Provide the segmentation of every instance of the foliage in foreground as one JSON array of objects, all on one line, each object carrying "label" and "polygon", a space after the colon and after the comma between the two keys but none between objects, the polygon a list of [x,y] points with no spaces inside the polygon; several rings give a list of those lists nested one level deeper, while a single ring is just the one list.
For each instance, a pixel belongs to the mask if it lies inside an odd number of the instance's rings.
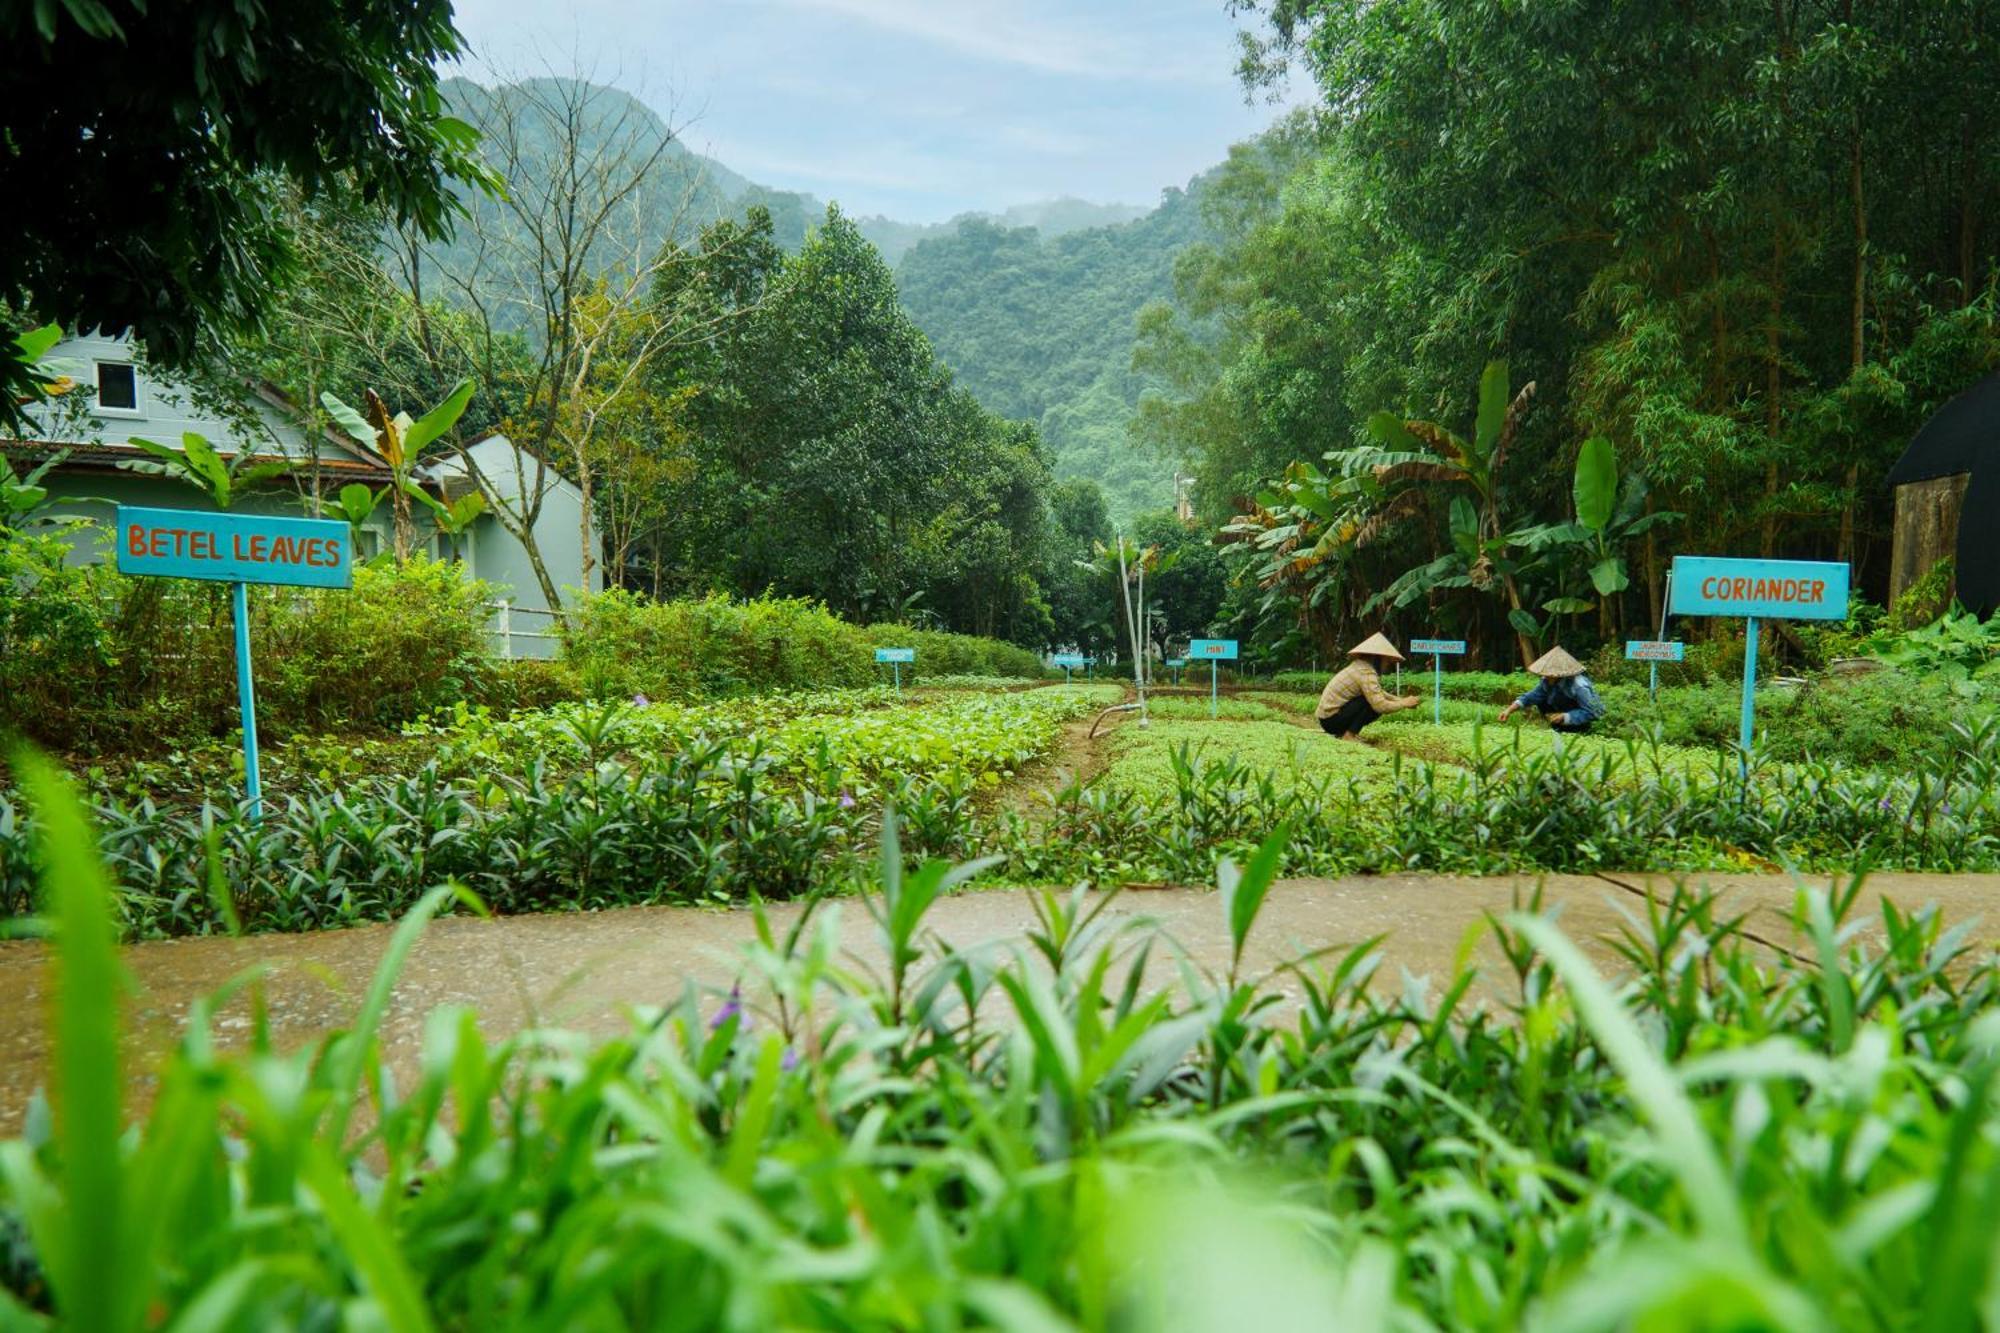
[{"label": "foliage in foreground", "polygon": [[[486,1043],[469,1010],[434,1011],[414,1067],[389,1065],[378,1042],[399,964],[450,888],[432,891],[397,931],[351,1028],[289,1055],[272,1047],[254,974],[196,1006],[136,1131],[128,1134],[109,896],[79,809],[39,764],[31,781],[49,835],[46,903],[57,942],[56,1111],[0,1150],[0,1215],[20,1238],[0,1287],[0,1318],[19,1328],[264,1327],[1272,1329],[1965,1328],[2000,1317],[2000,1130],[1993,1107],[2000,973],[1930,912],[1850,921],[1860,881],[1799,893],[1797,951],[1751,942],[1713,896],[1679,889],[1632,913],[1613,947],[1628,980],[1615,990],[1535,907],[1489,924],[1503,965],[1429,986],[1383,984],[1379,941],[1267,970],[1247,947],[1282,854],[1283,833],[1217,874],[1232,953],[1226,969],[1193,966],[1155,926],[1105,910],[1111,898],[1043,893],[1026,937],[958,950],[925,932],[926,909],[973,869],[906,865],[887,821],[880,893],[867,899],[885,962],[874,972],[838,961],[832,905],[779,933],[762,917],[737,990],[719,1005],[691,992],[602,1045],[546,1030]],[[218,1051],[215,1018],[247,993],[255,1019],[246,1051]]]}]

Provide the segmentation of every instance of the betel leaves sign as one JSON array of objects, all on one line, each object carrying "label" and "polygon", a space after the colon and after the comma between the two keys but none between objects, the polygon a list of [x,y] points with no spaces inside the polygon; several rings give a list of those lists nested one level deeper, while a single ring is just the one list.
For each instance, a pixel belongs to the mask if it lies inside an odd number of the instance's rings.
[{"label": "betel leaves sign", "polygon": [[184,578],[231,583],[240,716],[243,737],[247,807],[253,820],[261,815],[261,785],[246,586],[252,584],[345,589],[352,585],[350,525],[337,521],[217,512],[119,506],[116,519],[116,563],[121,573],[138,576]]},{"label": "betel leaves sign", "polygon": [[117,512],[117,567],[123,574],[273,585],[346,588],[352,584],[351,537],[347,523],[327,520],[120,506]]}]

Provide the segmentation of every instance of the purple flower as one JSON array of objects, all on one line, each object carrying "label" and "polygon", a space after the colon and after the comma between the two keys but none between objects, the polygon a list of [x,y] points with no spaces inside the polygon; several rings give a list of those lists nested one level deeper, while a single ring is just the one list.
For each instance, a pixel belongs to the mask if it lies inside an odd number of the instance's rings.
[{"label": "purple flower", "polygon": [[712,1032],[718,1030],[731,1019],[739,1017],[742,1012],[740,993],[740,987],[733,985],[727,1000],[711,1021],[708,1029]]},{"label": "purple flower", "polygon": [[642,707],[650,706],[650,699],[643,693],[638,693],[633,696],[632,702],[635,706]]},{"label": "purple flower", "polygon": [[796,1050],[788,1046],[784,1050],[781,1061],[781,1071],[788,1073],[795,1071],[799,1063],[799,1059]]},{"label": "purple flower", "polygon": [[850,793],[844,791],[839,794],[838,803],[839,807],[843,809],[851,809],[857,804]]},{"label": "purple flower", "polygon": [[1879,803],[1880,809],[1888,812],[1891,808],[1891,800],[1887,797],[1883,797]]}]

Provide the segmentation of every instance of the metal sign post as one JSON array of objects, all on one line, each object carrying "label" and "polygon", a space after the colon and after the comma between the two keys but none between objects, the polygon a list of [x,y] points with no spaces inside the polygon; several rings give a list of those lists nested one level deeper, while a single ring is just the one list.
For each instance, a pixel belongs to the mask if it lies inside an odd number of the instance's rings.
[{"label": "metal sign post", "polygon": [[875,660],[878,664],[887,663],[892,665],[896,689],[900,694],[900,668],[901,664],[914,662],[915,652],[914,648],[876,648],[875,653]]},{"label": "metal sign post", "polygon": [[1444,655],[1464,655],[1466,651],[1466,642],[1462,640],[1436,640],[1420,639],[1411,641],[1411,652],[1433,655],[1434,675],[1434,725],[1441,725],[1441,660]]},{"label": "metal sign post", "polygon": [[1177,688],[1181,683],[1181,676],[1182,670],[1185,665],[1185,658],[1169,658],[1164,664],[1174,672],[1174,683]]},{"label": "metal sign post", "polygon": [[1658,666],[1661,661],[1680,662],[1684,660],[1684,644],[1678,641],[1657,640],[1653,641],[1626,641],[1625,655],[1628,660],[1646,660],[1650,665],[1649,685],[1649,699],[1657,701]]},{"label": "metal sign post", "polygon": [[246,805],[252,819],[261,818],[261,787],[247,593],[247,584],[340,588],[351,587],[351,534],[346,522],[185,510],[119,506],[116,513],[117,567],[124,574],[147,577],[176,577],[232,584],[231,601],[245,764]]},{"label": "metal sign post", "polygon": [[1195,639],[1189,644],[1188,657],[1209,660],[1211,665],[1211,718],[1218,716],[1218,662],[1225,660],[1234,661],[1238,659],[1239,641],[1232,639]]},{"label": "metal sign post", "polygon": [[1058,653],[1053,656],[1052,664],[1061,667],[1065,672],[1065,684],[1071,683],[1071,673],[1073,668],[1085,666],[1085,657],[1079,653]]},{"label": "metal sign post", "polygon": [[1759,628],[1761,619],[1843,620],[1848,614],[1850,567],[1844,563],[1698,557],[1679,557],[1670,566],[1669,599],[1675,616],[1744,617],[1746,624],[1745,668],[1739,727],[1742,770],[1747,777],[1748,759],[1754,736],[1754,697]]}]

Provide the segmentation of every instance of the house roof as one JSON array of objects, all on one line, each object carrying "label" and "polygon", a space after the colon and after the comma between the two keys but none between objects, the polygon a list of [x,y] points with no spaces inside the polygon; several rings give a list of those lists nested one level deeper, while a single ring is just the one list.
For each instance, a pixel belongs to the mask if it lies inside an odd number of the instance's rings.
[{"label": "house roof", "polygon": [[[142,449],[124,442],[98,442],[78,443],[57,441],[0,439],[0,450],[35,457],[43,457],[66,450],[69,456],[57,471],[78,470],[110,471],[126,460],[152,461],[152,456]],[[393,475],[385,462],[352,456],[317,459],[321,473],[341,482],[387,483]],[[252,453],[250,462],[292,462],[299,473],[310,473],[314,468],[313,460],[292,459],[276,453]],[[234,452],[221,451],[234,458]]]},{"label": "house roof", "polygon": [[1888,475],[1888,484],[1895,486],[1970,472],[1983,460],[1991,460],[1991,465],[2000,466],[2000,372],[1995,372],[1945,403],[1919,430]]}]

